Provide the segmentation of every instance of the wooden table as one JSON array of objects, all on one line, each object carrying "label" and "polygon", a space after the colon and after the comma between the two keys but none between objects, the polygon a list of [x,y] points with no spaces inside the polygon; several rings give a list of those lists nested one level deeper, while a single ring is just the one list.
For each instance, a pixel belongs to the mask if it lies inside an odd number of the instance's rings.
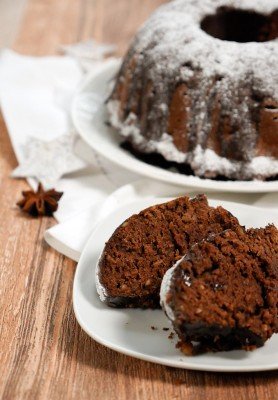
[{"label": "wooden table", "polygon": [[[17,164],[7,133],[3,119],[0,119],[0,288],[0,338],[0,398],[9,400],[18,399],[70,399],[121,400],[146,399],[150,400],[189,399],[274,400],[278,398],[278,372],[246,374],[228,374],[195,372],[170,368],[141,361],[116,353],[96,343],[81,330],[75,319],[72,307],[72,285],[76,265],[47,246],[43,239],[43,232],[56,222],[51,219],[32,219],[20,214],[15,205],[21,191],[27,188],[26,182],[12,180],[9,176],[11,171]],[[22,53],[36,55],[55,54],[59,44],[65,44],[93,37],[100,41],[118,43],[120,54],[124,52],[130,39],[139,25],[162,0],[28,0],[14,49]]]}]

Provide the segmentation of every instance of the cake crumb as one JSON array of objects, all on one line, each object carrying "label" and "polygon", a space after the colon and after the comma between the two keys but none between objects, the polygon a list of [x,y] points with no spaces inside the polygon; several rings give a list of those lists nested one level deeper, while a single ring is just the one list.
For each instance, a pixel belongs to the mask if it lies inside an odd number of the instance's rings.
[{"label": "cake crumb", "polygon": [[174,386],[175,385],[181,385],[185,383],[185,381],[179,378],[175,379],[173,381]]},{"label": "cake crumb", "polygon": [[194,346],[189,342],[185,342],[179,341],[176,346],[176,348],[180,349],[186,356],[192,356],[194,353]]},{"label": "cake crumb", "polygon": [[163,331],[169,331],[170,328],[163,327]]},{"label": "cake crumb", "polygon": [[153,330],[157,330],[158,328],[154,326],[151,326],[152,331]]}]

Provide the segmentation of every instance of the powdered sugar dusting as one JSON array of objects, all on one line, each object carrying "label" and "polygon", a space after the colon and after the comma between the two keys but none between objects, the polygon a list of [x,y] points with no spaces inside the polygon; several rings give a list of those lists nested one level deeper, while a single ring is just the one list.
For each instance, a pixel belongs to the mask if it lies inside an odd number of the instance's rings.
[{"label": "powdered sugar dusting", "polygon": [[115,100],[108,102],[108,111],[110,115],[110,121],[113,126],[121,131],[121,135],[127,138],[131,139],[134,144],[143,151],[152,152],[157,152],[163,155],[165,159],[174,161],[182,163],[186,161],[186,154],[181,152],[174,146],[172,137],[166,133],[163,133],[160,138],[156,141],[151,139],[149,140],[142,135],[139,128],[137,126],[137,117],[134,113],[130,113],[127,119],[122,123],[119,117],[120,107],[120,103]]},{"label": "powdered sugar dusting", "polygon": [[[110,121],[113,121],[113,126],[121,129],[121,134],[125,137],[130,139],[141,151],[150,153],[157,152],[163,155],[166,160],[180,163],[187,162],[197,175],[204,176],[207,171],[210,171],[212,177],[219,175],[227,176],[232,178],[240,174],[246,179],[250,179],[269,176],[273,176],[278,174],[278,160],[270,157],[255,157],[249,162],[232,161],[218,155],[212,149],[203,149],[199,144],[191,153],[182,153],[175,147],[172,137],[164,132],[161,137],[156,141],[152,139],[150,140],[144,137],[136,126],[130,125],[130,119],[128,119],[122,124],[118,117],[120,104],[116,101],[109,102]],[[136,119],[135,113],[132,118]]]},{"label": "powdered sugar dusting", "polygon": [[165,312],[170,321],[174,321],[175,318],[174,313],[171,307],[167,301],[167,296],[169,292],[171,285],[172,278],[175,270],[185,257],[185,256],[178,261],[177,261],[175,265],[168,270],[166,272],[164,276],[161,284],[160,293],[160,304],[162,308]]},{"label": "powdered sugar dusting", "polygon": [[[161,6],[139,31],[129,52],[126,57],[119,76],[119,82],[128,82],[130,96],[126,99],[125,110],[127,115],[119,117],[120,106],[117,101],[117,90],[108,105],[111,117],[111,124],[117,128],[122,135],[144,152],[156,151],[163,155],[167,160],[181,163],[188,162],[196,174],[208,171],[212,174],[222,174],[233,179],[250,179],[278,174],[278,163],[270,157],[258,157],[255,145],[258,134],[256,124],[252,123],[252,115],[259,112],[260,102],[255,99],[272,98],[274,102],[278,102],[278,39],[262,43],[256,42],[239,43],[217,39],[209,35],[200,28],[200,24],[205,16],[215,13],[218,8],[223,6],[256,11],[267,16],[278,8],[278,0],[260,1],[262,0],[224,0],[177,0]],[[189,154],[181,153],[176,147],[168,133],[169,96],[180,82],[187,84],[189,95],[195,111],[190,116],[187,130],[190,141],[195,143]],[[229,115],[231,125],[235,131],[235,137],[239,144],[238,151],[244,153],[243,161],[229,161],[224,157],[217,156],[213,150],[205,150],[207,138],[212,129],[211,107],[216,104],[219,95],[222,115]],[[136,64],[132,72],[131,82],[126,76],[127,71],[132,62]],[[144,99],[141,98],[140,93],[144,93]],[[248,104],[251,97],[253,105]],[[192,85],[193,78],[196,82]]]},{"label": "powdered sugar dusting", "polygon": [[99,276],[100,270],[100,262],[102,255],[101,255],[98,260],[95,273],[95,279],[96,289],[100,299],[103,302],[105,302],[108,297],[108,295],[105,288],[104,287],[100,282]]}]

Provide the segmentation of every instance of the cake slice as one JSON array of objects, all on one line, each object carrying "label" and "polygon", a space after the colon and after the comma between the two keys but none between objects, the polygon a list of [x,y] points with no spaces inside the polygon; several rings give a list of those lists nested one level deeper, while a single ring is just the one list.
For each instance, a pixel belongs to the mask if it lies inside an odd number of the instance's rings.
[{"label": "cake slice", "polygon": [[272,224],[263,229],[250,229],[246,231],[240,227],[233,230],[228,230],[192,246],[189,252],[172,268],[165,275],[161,288],[161,302],[180,339],[179,347],[185,354],[193,354],[200,351],[216,351],[238,349],[252,350],[263,345],[274,333],[278,333],[278,231]]},{"label": "cake slice", "polygon": [[239,225],[238,220],[222,207],[213,208],[208,205],[207,198],[202,194],[191,200],[187,197],[182,197],[169,202],[151,207],[144,210],[137,215],[133,215],[118,227],[107,243],[100,258],[97,270],[97,289],[101,299],[111,306],[118,307],[129,307],[156,308],[160,306],[159,297],[160,285],[165,272],[178,260],[184,255],[192,244],[205,238],[210,234],[214,234]]}]

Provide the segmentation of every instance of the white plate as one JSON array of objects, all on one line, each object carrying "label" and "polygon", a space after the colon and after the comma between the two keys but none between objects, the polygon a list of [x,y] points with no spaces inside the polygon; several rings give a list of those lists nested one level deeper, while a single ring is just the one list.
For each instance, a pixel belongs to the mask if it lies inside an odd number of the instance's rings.
[{"label": "white plate", "polygon": [[[274,335],[263,347],[252,352],[238,351],[213,353],[191,357],[185,356],[175,348],[175,339],[169,341],[168,336],[170,331],[163,331],[164,327],[171,327],[162,310],[113,309],[100,302],[95,287],[95,266],[105,243],[118,225],[131,215],[151,205],[168,200],[160,198],[158,202],[153,199],[145,199],[128,204],[118,209],[100,222],[92,234],[83,252],[78,264],[74,282],[73,295],[73,302],[76,318],[83,329],[96,341],[116,351],[144,360],[174,367],[199,370],[216,371],[233,371],[240,372],[269,370],[278,369],[278,335]],[[259,227],[271,222],[278,224],[278,213],[240,204],[214,200],[209,203],[214,206],[221,204],[239,218],[240,222],[245,225]],[[151,326],[157,327],[157,330],[152,330]]]},{"label": "white plate", "polygon": [[170,183],[187,187],[201,188],[207,191],[243,192],[247,193],[274,192],[278,192],[278,181],[269,182],[253,181],[249,182],[237,181],[225,181],[225,182],[199,178],[169,171],[161,168],[150,165],[139,160],[119,146],[122,140],[115,130],[107,126],[107,111],[104,102],[108,97],[111,90],[111,83],[117,72],[119,67],[119,60],[112,60],[104,65],[98,72],[88,76],[82,84],[73,102],[72,109],[72,117],[75,127],[81,136],[88,144],[93,149],[107,159],[122,167],[127,168],[131,171],[147,177]]}]

